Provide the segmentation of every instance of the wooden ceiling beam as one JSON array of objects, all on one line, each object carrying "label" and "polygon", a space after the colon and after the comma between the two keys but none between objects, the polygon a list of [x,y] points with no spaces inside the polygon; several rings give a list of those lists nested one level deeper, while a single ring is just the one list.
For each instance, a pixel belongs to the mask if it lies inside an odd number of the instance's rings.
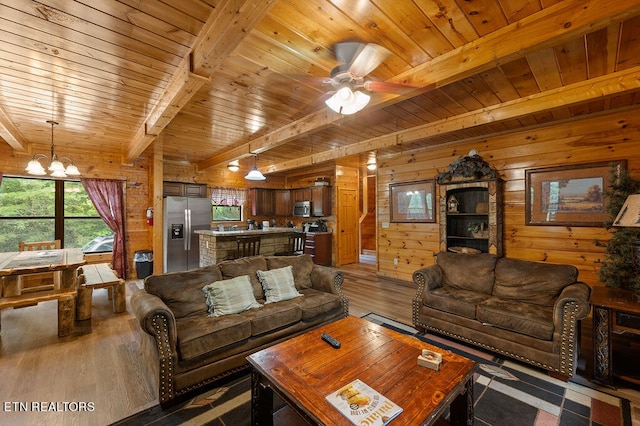
[{"label": "wooden ceiling beam", "polygon": [[19,131],[15,126],[6,113],[0,105],[0,137],[7,143],[16,151],[27,152],[27,142]]},{"label": "wooden ceiling beam", "polygon": [[551,90],[451,117],[382,136],[365,140],[339,148],[264,167],[262,172],[267,174],[305,167],[343,157],[426,139],[433,136],[438,136],[460,130],[517,118],[544,111],[548,111],[589,101],[640,90],[640,66]]},{"label": "wooden ceiling beam", "polygon": [[266,0],[258,2],[251,0],[226,0],[218,4],[198,35],[190,54],[184,57],[156,103],[152,108],[144,123],[129,143],[124,163],[131,163],[146,149],[189,101],[196,92],[206,83],[210,81],[210,77],[226,58],[249,33],[257,23],[271,8],[276,0]]},{"label": "wooden ceiling beam", "polygon": [[[416,95],[454,82],[521,57],[540,49],[560,44],[575,37],[640,14],[640,3],[636,0],[621,0],[614,2],[603,2],[599,0],[565,0],[528,17],[435,58],[387,80],[390,82],[403,84],[420,88],[407,94],[387,97],[377,104],[371,103],[367,108],[380,108],[391,105]],[[292,139],[316,132],[334,123],[355,117],[336,114],[324,115],[322,111],[318,111],[260,137],[245,143],[238,147],[240,152],[263,152],[291,141]],[[232,156],[235,150],[227,150],[197,163],[198,170],[224,165],[230,161],[240,158]]]}]

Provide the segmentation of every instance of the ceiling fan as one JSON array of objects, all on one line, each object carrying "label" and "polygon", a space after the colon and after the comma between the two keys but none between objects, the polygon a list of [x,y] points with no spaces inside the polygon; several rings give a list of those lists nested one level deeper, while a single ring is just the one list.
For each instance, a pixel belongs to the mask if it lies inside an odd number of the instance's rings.
[{"label": "ceiling fan", "polygon": [[336,91],[327,92],[326,96],[332,95],[324,103],[334,111],[345,115],[352,114],[361,110],[369,103],[370,95],[366,92],[394,92],[409,87],[390,83],[375,81],[366,76],[377,68],[391,53],[388,49],[373,43],[349,42],[336,43],[334,49],[336,58],[340,63],[330,72],[330,78],[323,81],[323,83],[332,85]]}]

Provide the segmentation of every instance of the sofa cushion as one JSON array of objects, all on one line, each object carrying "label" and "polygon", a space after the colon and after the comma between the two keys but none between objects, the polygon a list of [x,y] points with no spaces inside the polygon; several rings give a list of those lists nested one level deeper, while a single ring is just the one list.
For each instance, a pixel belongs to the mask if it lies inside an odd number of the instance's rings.
[{"label": "sofa cushion", "polygon": [[245,275],[226,280],[220,280],[205,286],[202,289],[206,297],[206,303],[208,307],[209,317],[217,317],[242,312],[251,309],[263,307],[256,300],[253,294],[253,290],[248,276]]},{"label": "sofa cushion", "polygon": [[481,302],[491,297],[485,294],[472,291],[464,290],[448,287],[438,287],[423,294],[423,304],[432,308],[471,319],[476,319],[476,305]]},{"label": "sofa cushion", "polygon": [[180,318],[191,315],[203,314],[207,312],[207,307],[204,294],[202,292],[202,287],[223,278],[217,265],[212,265],[206,267],[198,268],[187,271],[173,272],[167,273],[160,275],[152,275],[145,278],[144,287],[147,292],[161,298],[166,305],[170,308],[176,318]]},{"label": "sofa cushion", "polygon": [[437,255],[436,262],[443,272],[444,285],[457,289],[473,291],[486,294],[491,294],[494,283],[494,269],[498,258],[494,255],[486,253],[474,254],[467,254],[442,252]]},{"label": "sofa cushion", "polygon": [[265,271],[260,270],[256,271],[258,277],[262,285],[266,299],[265,304],[276,303],[274,302],[285,301],[293,298],[303,296],[296,289],[294,282],[292,271],[292,266],[287,266],[282,268]]},{"label": "sofa cushion", "polygon": [[193,316],[176,319],[176,324],[178,340],[178,349],[179,357],[184,360],[188,360],[196,357],[248,339],[251,335],[251,325],[249,320],[242,315],[234,314],[213,319],[205,315]]},{"label": "sofa cushion", "polygon": [[314,265],[312,257],[306,253],[302,255],[292,256],[274,256],[266,257],[268,268],[269,270],[276,269],[291,265],[293,268],[293,275],[295,284],[297,289],[310,288],[312,285],[310,276]]},{"label": "sofa cushion", "polygon": [[532,304],[506,300],[495,297],[491,297],[485,301],[478,304],[477,309],[477,319],[483,323],[503,329],[527,335],[536,338],[546,340],[552,340],[554,328],[553,321],[553,308]]},{"label": "sofa cushion", "polygon": [[253,288],[254,296],[257,301],[264,300],[264,296],[261,284],[256,274],[256,270],[268,270],[266,260],[263,256],[257,256],[255,257],[247,257],[231,260],[223,261],[217,264],[222,274],[222,278],[226,279],[244,275],[248,275],[250,279]]},{"label": "sofa cushion", "polygon": [[495,283],[493,295],[502,299],[525,301],[529,303],[545,306],[552,306],[564,287],[576,281],[578,276],[578,269],[572,265],[562,264],[553,264],[505,258],[501,258],[496,264]]},{"label": "sofa cushion", "polygon": [[334,294],[309,288],[301,290],[301,292],[305,297],[294,299],[294,302],[300,306],[302,310],[302,321],[308,323],[316,321],[318,318],[322,318],[332,313],[342,311],[343,307],[341,298]]},{"label": "sofa cushion", "polygon": [[248,311],[243,314],[251,323],[251,332],[252,336],[259,336],[299,322],[302,316],[302,311],[300,306],[290,301],[283,301],[278,303],[266,305],[261,309]]}]

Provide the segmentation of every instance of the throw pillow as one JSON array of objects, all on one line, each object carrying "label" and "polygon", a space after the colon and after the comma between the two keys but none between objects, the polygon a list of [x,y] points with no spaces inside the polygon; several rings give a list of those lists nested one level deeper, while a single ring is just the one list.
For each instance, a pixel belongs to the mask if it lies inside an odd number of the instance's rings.
[{"label": "throw pillow", "polygon": [[258,270],[256,273],[263,287],[266,298],[265,304],[292,299],[293,298],[302,296],[303,295],[296,290],[291,265],[285,267],[266,271]]},{"label": "throw pillow", "polygon": [[262,306],[256,300],[253,294],[253,290],[248,276],[246,275],[226,280],[217,281],[207,285],[202,289],[206,297],[206,303],[209,308],[208,311],[210,317],[215,317],[242,312],[254,308],[259,308]]}]

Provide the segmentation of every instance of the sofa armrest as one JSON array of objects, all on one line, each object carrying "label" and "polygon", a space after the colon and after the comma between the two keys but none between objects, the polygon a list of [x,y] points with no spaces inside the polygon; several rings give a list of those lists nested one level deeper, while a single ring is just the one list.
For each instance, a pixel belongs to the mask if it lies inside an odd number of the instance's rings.
[{"label": "sofa armrest", "polygon": [[416,292],[412,300],[412,320],[414,325],[417,326],[419,322],[419,315],[420,309],[423,303],[423,297],[428,291],[442,286],[443,277],[441,268],[436,264],[416,270],[413,274],[413,280],[416,285]]},{"label": "sofa armrest", "polygon": [[422,297],[422,293],[442,286],[443,279],[442,270],[437,264],[435,264],[416,270],[413,274],[413,280],[417,287],[416,297]]},{"label": "sofa armrest", "polygon": [[135,292],[131,295],[130,303],[133,311],[143,331],[155,338],[158,346],[159,357],[168,356],[172,356],[177,360],[177,337],[175,317],[173,313],[159,297],[148,293],[142,289]]},{"label": "sofa armrest", "polygon": [[334,294],[341,297],[344,309],[345,317],[349,315],[349,307],[348,300],[343,293],[341,288],[343,281],[343,274],[341,271],[328,267],[314,264],[310,276],[311,284],[311,288],[321,291]]},{"label": "sofa armrest", "polygon": [[591,289],[586,283],[578,281],[564,288],[554,303],[554,322],[556,326],[561,324],[564,309],[565,305],[571,303],[575,305],[573,312],[576,320],[580,320],[588,316],[590,310],[590,306],[589,302]]}]

